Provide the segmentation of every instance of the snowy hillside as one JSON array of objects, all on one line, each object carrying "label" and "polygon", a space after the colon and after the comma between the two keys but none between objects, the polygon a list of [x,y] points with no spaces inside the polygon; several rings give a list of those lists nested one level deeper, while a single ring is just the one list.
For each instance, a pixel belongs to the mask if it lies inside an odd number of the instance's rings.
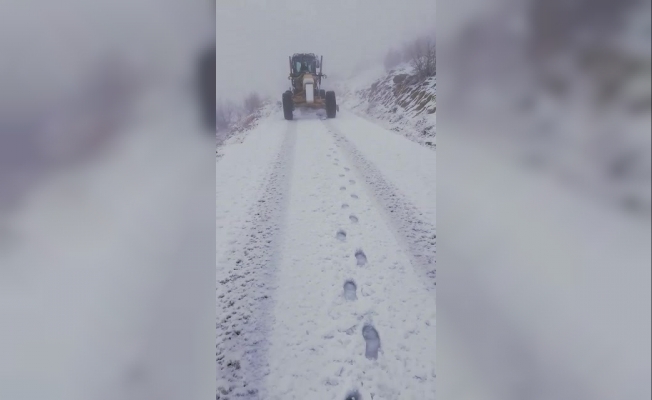
[{"label": "snowy hillside", "polygon": [[218,129],[216,134],[217,138],[217,150],[216,155],[219,160],[223,153],[221,149],[223,145],[234,143],[242,143],[247,133],[257,127],[260,121],[269,118],[271,114],[279,111],[280,107],[274,101],[265,101],[262,107],[253,113],[239,118],[227,129]]},{"label": "snowy hillside", "polygon": [[403,64],[388,73],[379,68],[370,70],[348,80],[340,82],[336,85],[340,105],[345,108],[361,116],[371,119],[389,129],[399,133],[416,142],[433,148],[435,147],[436,115],[436,76],[421,81],[414,73],[413,68],[406,64]]}]

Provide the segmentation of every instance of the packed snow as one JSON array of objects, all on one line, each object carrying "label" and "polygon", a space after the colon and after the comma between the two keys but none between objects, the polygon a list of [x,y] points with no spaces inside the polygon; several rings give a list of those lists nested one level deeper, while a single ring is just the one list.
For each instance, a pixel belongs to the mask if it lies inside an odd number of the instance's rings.
[{"label": "packed snow", "polygon": [[[425,199],[435,194],[435,153],[350,113],[341,112],[336,119],[327,121],[311,115],[302,115],[294,121],[283,121],[282,113],[277,112],[264,119],[238,143],[225,144],[221,150],[223,156],[218,162],[217,198],[223,209],[218,209],[217,356],[218,399],[244,398],[259,399],[333,399],[356,395],[361,399],[435,398],[435,225],[434,204]],[[391,146],[377,146],[379,138]],[[406,182],[401,177],[414,177]]]}]

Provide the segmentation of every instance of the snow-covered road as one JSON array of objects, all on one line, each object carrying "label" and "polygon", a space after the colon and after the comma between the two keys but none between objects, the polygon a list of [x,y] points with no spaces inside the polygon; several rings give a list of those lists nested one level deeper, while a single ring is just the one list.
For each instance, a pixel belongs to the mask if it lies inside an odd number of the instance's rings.
[{"label": "snow-covered road", "polygon": [[217,166],[217,359],[218,399],[244,398],[261,399],[343,399],[356,392],[359,399],[423,399],[435,396],[435,152],[344,111],[334,121],[307,117],[288,122],[277,113],[261,123],[242,143],[226,145]]}]

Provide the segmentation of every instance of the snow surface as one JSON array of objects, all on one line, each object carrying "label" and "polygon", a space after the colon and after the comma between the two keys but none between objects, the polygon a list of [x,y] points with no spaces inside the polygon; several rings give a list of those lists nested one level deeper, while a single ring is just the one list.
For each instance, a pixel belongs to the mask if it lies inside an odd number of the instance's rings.
[{"label": "snow surface", "polygon": [[432,151],[411,141],[404,140],[404,138],[388,130],[378,128],[377,124],[361,118],[356,118],[349,110],[342,110],[336,119],[329,121],[353,143],[360,152],[374,164],[387,179],[414,202],[418,208],[424,212],[431,223],[435,224],[436,220],[436,157]]},{"label": "snow surface", "polygon": [[[223,146],[223,156],[218,162],[218,224],[218,327],[217,346],[218,368],[218,399],[244,398],[267,399],[334,399],[356,390],[363,399],[419,399],[435,397],[435,338],[434,203],[427,203],[426,196],[434,196],[434,153],[349,113],[340,113],[336,120],[322,121],[309,115],[288,123],[278,112],[260,123],[240,144]],[[395,171],[414,178],[405,183]],[[386,138],[391,150],[376,143]],[[234,176],[220,176],[220,168]],[[401,205],[400,217],[393,216]]]},{"label": "snow surface", "polygon": [[7,328],[0,333],[0,399],[26,399],[39,398],[75,400],[102,399],[207,398],[214,392],[213,380],[205,376],[215,367],[212,353],[214,314],[211,298],[202,298],[213,293],[213,222],[205,217],[213,214],[212,139],[201,132],[191,98],[158,91],[141,101],[140,117],[105,154],[83,168],[74,167],[51,177],[28,195],[24,207],[9,220],[13,242],[0,250],[0,313]]},{"label": "snow surface", "polygon": [[650,398],[650,263],[650,224],[597,201],[589,202],[583,195],[569,192],[552,177],[523,169],[476,137],[457,131],[444,139],[446,151],[439,154],[440,167],[449,166],[451,172],[438,176],[438,229],[445,231],[438,255],[438,278],[443,282],[438,293],[439,337],[446,345],[439,348],[438,359],[443,365],[457,367],[440,373],[439,393],[443,398],[530,399],[641,399]]},{"label": "snow surface", "polygon": [[[336,119],[323,121],[306,116],[287,123],[278,113],[265,120],[239,144],[225,146],[223,161],[232,160],[234,172],[238,156],[255,164],[223,190],[239,208],[221,223],[231,231],[222,236],[224,263],[218,266],[218,335],[218,399],[228,399],[239,393],[245,398],[294,399],[333,399],[356,390],[363,399],[404,399],[442,398],[535,399],[605,398],[650,398],[650,222],[627,217],[616,209],[565,190],[552,176],[523,169],[514,159],[470,135],[450,135],[439,161],[455,168],[435,182],[435,153],[342,108]],[[436,263],[445,267],[436,276],[445,280],[435,320],[435,223],[447,233]],[[435,322],[444,345],[436,356],[447,374],[435,385]],[[380,338],[377,355],[372,332],[364,331],[371,324]],[[436,184],[440,187],[435,205]]]},{"label": "snow surface", "polygon": [[[413,79],[414,68],[404,62],[387,73],[384,68],[376,67],[343,81],[337,82],[338,103],[350,112],[362,118],[367,119],[417,143],[432,149],[436,146],[436,112],[430,114],[426,111],[436,108],[436,77],[429,78],[424,81]],[[407,78],[412,82],[408,84],[396,84],[395,79]],[[432,96],[431,100],[423,102],[428,96]]]}]

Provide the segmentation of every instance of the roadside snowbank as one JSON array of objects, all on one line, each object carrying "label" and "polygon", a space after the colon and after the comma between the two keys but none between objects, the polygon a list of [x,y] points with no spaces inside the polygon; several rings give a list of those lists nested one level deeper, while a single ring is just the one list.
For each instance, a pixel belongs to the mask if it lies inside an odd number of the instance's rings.
[{"label": "roadside snowbank", "polygon": [[216,134],[217,138],[217,158],[221,157],[224,153],[220,149],[221,145],[232,143],[242,143],[247,134],[259,125],[260,121],[271,117],[273,113],[280,111],[280,107],[277,103],[270,100],[264,102],[262,107],[255,112],[251,114],[243,116],[236,121],[227,129],[217,130]]},{"label": "roadside snowbank", "polygon": [[434,149],[436,145],[435,141],[436,121],[436,77],[420,80],[414,75],[413,68],[405,63],[388,73],[378,69],[371,69],[354,78],[338,83],[337,87],[339,102],[343,107],[350,110],[357,115],[372,120],[390,130],[397,132],[411,140]]}]

